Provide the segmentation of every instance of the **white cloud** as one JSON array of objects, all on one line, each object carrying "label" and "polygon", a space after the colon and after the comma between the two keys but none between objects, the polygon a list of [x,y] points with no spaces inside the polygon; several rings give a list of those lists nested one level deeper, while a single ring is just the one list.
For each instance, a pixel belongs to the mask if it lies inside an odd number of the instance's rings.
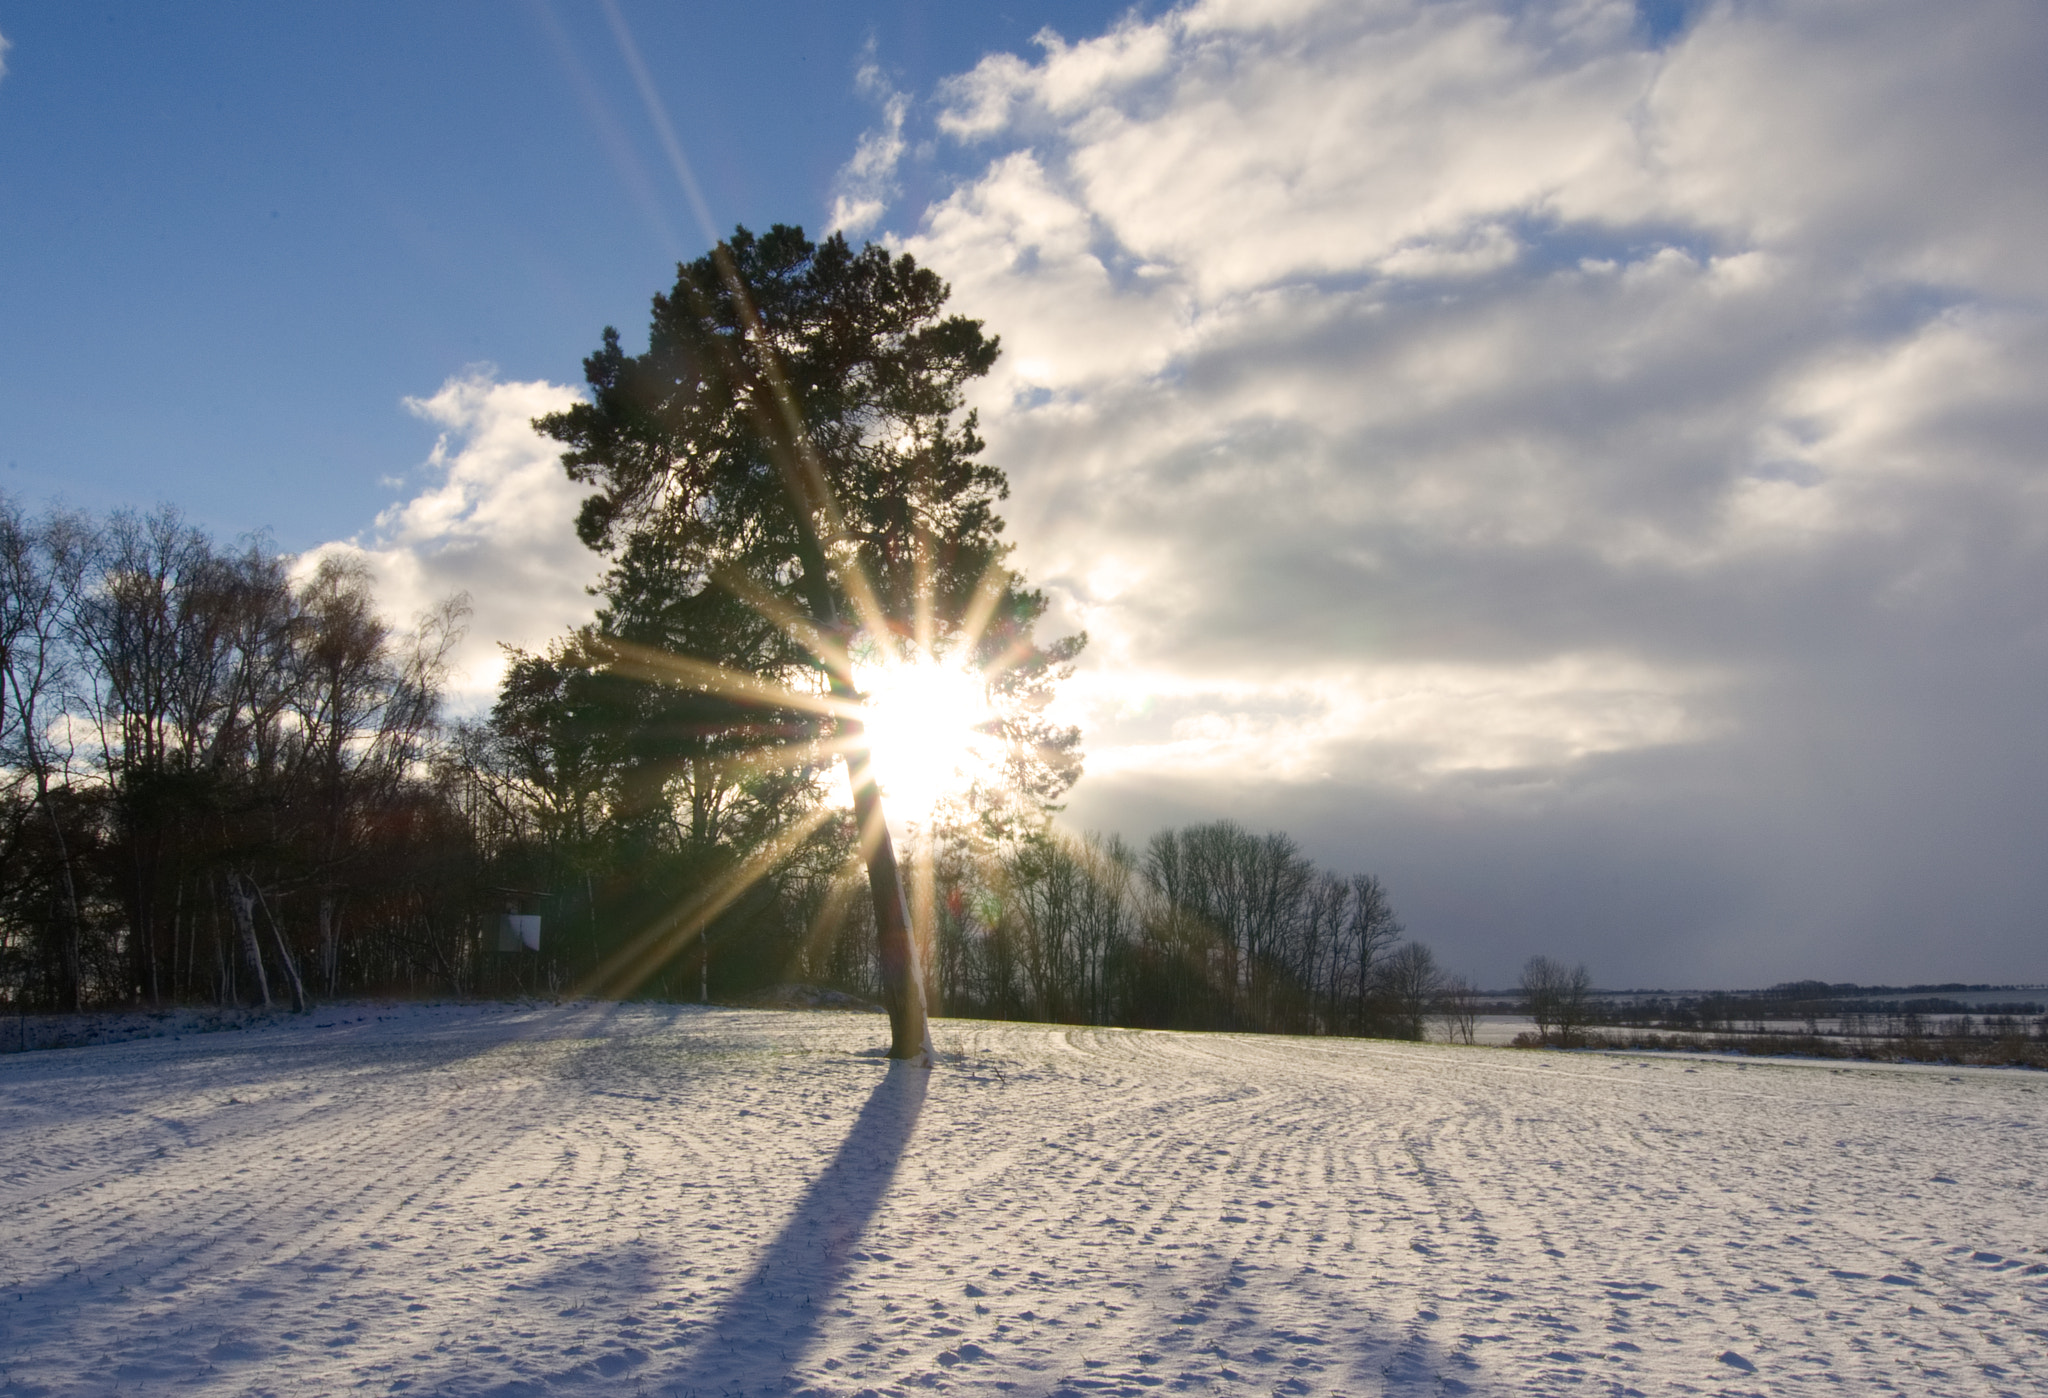
[{"label": "white cloud", "polygon": [[1706,676],[1674,676],[1624,656],[1562,656],[1534,666],[1396,664],[1358,667],[1278,683],[1223,676],[1205,679],[1182,673],[1092,669],[1069,683],[1056,715],[1102,737],[1087,754],[1091,774],[1171,772],[1176,778],[1294,783],[1329,781],[1344,764],[1369,763],[1379,783],[1424,789],[1450,774],[1539,772],[1600,755],[1707,736],[1678,693],[1708,688]]},{"label": "white cloud", "polygon": [[568,480],[559,463],[560,445],[533,431],[532,419],[577,402],[576,390],[545,382],[497,382],[487,369],[450,379],[432,397],[406,400],[407,408],[442,431],[423,469],[426,481],[415,495],[382,511],[369,537],[323,545],[302,557],[302,568],[331,552],[358,555],[372,567],[381,606],[392,621],[403,626],[456,593],[468,593],[472,610],[468,632],[456,655],[451,701],[457,712],[476,712],[489,706],[503,672],[502,643],[533,650],[591,618],[595,604],[585,590],[601,572],[599,560],[576,539],[574,522],[583,492]]},{"label": "white cloud", "polygon": [[2048,47],[2040,10],[2025,0],[1972,0],[1937,15],[1908,3],[1843,4],[1813,2],[1717,6],[1670,57],[1645,100],[1641,125],[1647,167],[1656,173],[1662,206],[1700,225],[1762,242],[1803,247],[1832,261],[1861,265],[1867,274],[1959,287],[1983,294],[2039,296],[2045,277],[2034,232],[2048,214],[2048,156],[2034,136],[2040,114],[2039,75]]},{"label": "white cloud", "polygon": [[[1710,6],[1660,48],[1621,0],[1528,4],[1207,0],[1076,43],[1042,35],[1034,58],[997,54],[941,88],[936,127],[963,166],[903,246],[952,280],[956,306],[1001,333],[1007,354],[978,394],[991,457],[1010,471],[1019,563],[1093,639],[1071,702],[1097,755],[1075,813],[1186,817],[1287,807],[1383,810],[1365,837],[1397,840],[1457,809],[1510,845],[1542,818],[1584,830],[1687,831],[1743,890],[1701,921],[1724,945],[1795,952],[1767,923],[1892,949],[1892,974],[2048,974],[2015,907],[2048,904],[2048,881],[2013,863],[1982,887],[1917,853],[2048,820],[2048,801],[2006,777],[2016,761],[2048,790],[2048,754],[2004,697],[2048,686],[2034,599],[2048,594],[2044,277],[2048,16],[2026,0],[1976,0],[1936,11],[1901,0],[1765,0]],[[1977,911],[1974,973],[1944,962],[1913,917],[1942,901],[1894,889],[1890,913],[1872,915],[1869,890],[1909,877]],[[1841,803],[1865,800],[1952,823],[1853,819]],[[1593,880],[1615,839],[1591,837],[1564,857]],[[1674,896],[1700,866],[1667,848],[1661,858]],[[1805,849],[1811,888],[1788,871]]]},{"label": "white cloud", "polygon": [[865,59],[857,74],[857,89],[880,104],[882,123],[859,137],[854,156],[836,175],[830,224],[833,229],[855,235],[873,226],[882,216],[897,191],[895,177],[906,148],[903,132],[910,98],[894,88],[876,63],[871,40]]}]

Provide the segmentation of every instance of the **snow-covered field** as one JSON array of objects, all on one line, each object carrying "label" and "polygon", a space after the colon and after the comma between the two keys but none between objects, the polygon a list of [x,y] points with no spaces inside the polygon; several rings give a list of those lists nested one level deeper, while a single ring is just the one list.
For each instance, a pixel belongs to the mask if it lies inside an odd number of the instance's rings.
[{"label": "snow-covered field", "polygon": [[870,1055],[884,1028],[873,1016],[654,1008],[358,1007],[279,1027],[0,1058],[0,1394],[1015,1392],[2048,1394],[2048,1077],[2008,1071],[1715,1061],[941,1022],[939,1069],[894,1068]]}]

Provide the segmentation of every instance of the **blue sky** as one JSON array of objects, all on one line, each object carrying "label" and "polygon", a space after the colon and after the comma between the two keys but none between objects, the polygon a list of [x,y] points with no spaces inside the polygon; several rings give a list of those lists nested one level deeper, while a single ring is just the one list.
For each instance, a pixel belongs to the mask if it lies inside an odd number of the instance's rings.
[{"label": "blue sky", "polygon": [[[934,265],[1006,349],[975,395],[1024,571],[1091,643],[1063,701],[1090,754],[1065,820],[1131,835],[1217,815],[1288,830],[1330,867],[1381,873],[1410,926],[1454,968],[1502,982],[1533,952],[1587,959],[1605,984],[1757,984],[1779,979],[2048,980],[2048,709],[2048,397],[2047,13],[2036,0],[1369,0],[1188,0],[1176,5],[670,7],[620,0],[618,13],[719,225],[839,220]],[[172,499],[221,536],[268,527],[281,548],[359,551],[398,619],[460,589],[475,600],[462,701],[487,702],[506,642],[536,646],[589,613],[571,490],[529,419],[569,400],[603,324],[640,336],[648,298],[704,239],[602,4],[152,8],[0,4],[0,448],[11,493],[98,509]]]},{"label": "blue sky", "polygon": [[[506,378],[574,381],[606,322],[637,331],[651,293],[706,244],[647,117],[603,7],[583,0],[353,5],[0,4],[7,70],[0,91],[0,443],[10,492],[100,509],[172,499],[224,535],[267,527],[287,549],[364,529],[432,444],[434,434],[400,405],[473,362],[493,363]],[[677,5],[620,0],[618,10],[666,104],[718,225],[823,222],[837,173],[876,111],[855,76],[870,61],[903,88],[924,90],[995,48],[1025,49],[1040,27],[1097,33],[1119,10],[1103,3]]]}]

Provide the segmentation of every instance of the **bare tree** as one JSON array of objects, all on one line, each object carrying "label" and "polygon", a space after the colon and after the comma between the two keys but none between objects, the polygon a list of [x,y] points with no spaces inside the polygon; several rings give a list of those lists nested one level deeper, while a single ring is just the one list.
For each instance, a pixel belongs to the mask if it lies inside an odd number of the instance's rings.
[{"label": "bare tree", "polygon": [[1001,862],[1008,914],[1015,920],[1017,943],[1036,1015],[1049,1023],[1069,1020],[1069,993],[1078,977],[1079,920],[1083,898],[1084,871],[1067,842],[1052,833],[1020,842]]},{"label": "bare tree", "polygon": [[1370,1031],[1372,996],[1380,959],[1397,941],[1404,930],[1378,877],[1360,874],[1352,879],[1352,907],[1346,931],[1347,969],[1353,974],[1352,1033],[1364,1034]]},{"label": "bare tree", "polygon": [[1530,1015],[1537,1023],[1540,1040],[1570,1047],[1584,1028],[1590,1011],[1590,975],[1584,963],[1571,967],[1540,954],[1530,958],[1523,969],[1520,984]]},{"label": "bare tree", "polygon": [[1475,1042],[1479,1003],[1478,992],[1472,982],[1462,975],[1449,975],[1442,980],[1437,1001],[1437,1016],[1447,1041],[1469,1045]]},{"label": "bare tree", "polygon": [[1427,1024],[1438,998],[1441,976],[1431,950],[1419,942],[1409,942],[1392,951],[1383,961],[1378,978],[1388,1029],[1392,1037],[1419,1041],[1426,1037]]},{"label": "bare tree", "polygon": [[65,693],[73,674],[63,632],[90,534],[82,523],[64,515],[30,523],[12,502],[0,496],[0,764],[28,786],[27,800],[46,823],[57,862],[59,1004],[76,1012],[82,996],[81,913],[73,852],[54,803],[54,791],[68,780],[74,749],[64,717]]},{"label": "bare tree", "polygon": [[1077,991],[1085,1022],[1104,1023],[1110,1011],[1107,981],[1108,962],[1116,949],[1128,944],[1134,932],[1136,852],[1118,836],[1103,837],[1092,833],[1081,841],[1077,852],[1082,868],[1081,903],[1077,923],[1080,981]]},{"label": "bare tree", "polygon": [[1586,966],[1581,962],[1565,973],[1557,985],[1554,1003],[1554,1012],[1560,1044],[1569,1046],[1579,1042],[1590,1017],[1592,1008],[1590,975]]},{"label": "bare tree", "polygon": [[1519,983],[1527,1012],[1536,1024],[1540,1041],[1548,1043],[1556,1014],[1557,983],[1564,973],[1561,965],[1550,958],[1539,955],[1530,958],[1523,967]]}]

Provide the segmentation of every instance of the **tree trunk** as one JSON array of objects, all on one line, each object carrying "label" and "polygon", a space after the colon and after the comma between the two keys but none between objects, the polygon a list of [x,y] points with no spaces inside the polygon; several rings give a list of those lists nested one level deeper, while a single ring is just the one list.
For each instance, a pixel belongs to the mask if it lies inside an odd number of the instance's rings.
[{"label": "tree trunk", "polygon": [[82,1000],[81,920],[70,854],[60,821],[51,802],[47,779],[38,771],[39,801],[49,822],[58,852],[62,886],[64,927],[61,953],[64,981],[60,995],[61,1007],[72,1014],[80,1011]]},{"label": "tree trunk", "polygon": [[261,1006],[268,1009],[271,1001],[254,921],[255,893],[239,874],[231,871],[226,879],[230,911],[244,955],[254,976]]},{"label": "tree trunk", "polygon": [[338,926],[332,893],[323,892],[318,902],[318,913],[321,943],[322,970],[327,995],[334,996],[338,972]]},{"label": "tree trunk", "polygon": [[900,868],[885,820],[879,788],[866,748],[857,744],[846,751],[856,819],[864,851],[876,918],[883,1000],[891,1021],[890,1058],[922,1060],[929,1067],[934,1060],[921,973]]},{"label": "tree trunk", "polygon": [[[183,932],[184,926],[182,914],[185,883],[182,867],[174,885],[174,900],[169,978],[171,996],[175,1000],[180,997],[182,987],[189,979],[189,966],[184,959],[185,954]],[[184,977],[181,981],[181,965]]]},{"label": "tree trunk", "polygon": [[[883,1000],[891,1022],[890,1058],[921,1061],[928,1067],[935,1061],[914,937],[901,872],[885,820],[879,786],[858,719],[841,718],[841,730],[859,838],[863,848],[876,919]],[[807,540],[802,583],[813,622],[827,635],[843,635],[828,584],[824,554],[813,532]],[[852,706],[862,701],[849,676],[823,655],[832,696]],[[792,498],[802,511],[807,531],[815,527],[802,491],[791,484]]]},{"label": "tree trunk", "polygon": [[131,940],[128,971],[129,988],[137,998],[147,995],[153,1005],[159,1003],[157,979],[157,940],[154,916],[156,876],[160,865],[161,832],[152,830],[132,835],[131,874],[133,881],[128,897]]},{"label": "tree trunk", "polygon": [[295,1014],[305,1013],[308,1007],[302,981],[295,962],[285,941],[281,928],[262,897],[260,889],[250,879],[249,884],[262,904],[265,917],[273,933],[273,940],[289,981],[292,994],[292,1009]]},{"label": "tree trunk", "polygon": [[231,962],[226,953],[220,928],[218,904],[216,900],[209,900],[209,910],[210,942],[214,953],[216,974],[216,1003],[218,1008],[225,1009],[234,999]]}]

